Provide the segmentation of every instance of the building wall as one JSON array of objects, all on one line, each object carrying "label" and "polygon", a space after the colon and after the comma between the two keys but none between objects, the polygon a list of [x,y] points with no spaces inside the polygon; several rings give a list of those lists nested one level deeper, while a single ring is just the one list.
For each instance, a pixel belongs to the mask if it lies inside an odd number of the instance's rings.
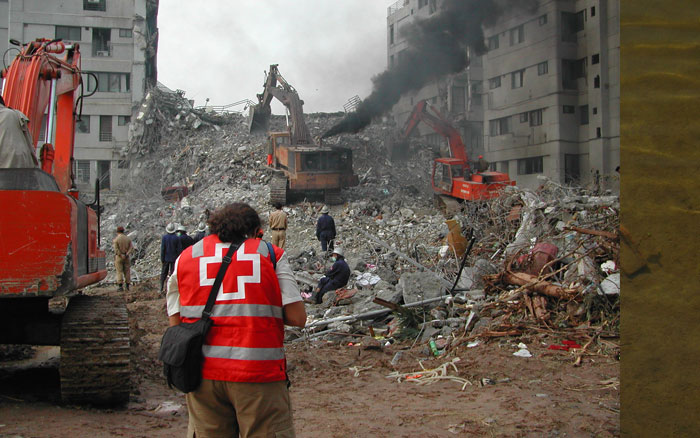
[{"label": "building wall", "polygon": [[[87,88],[95,81],[87,72],[99,73],[101,87],[92,95],[83,100],[81,128],[89,127],[89,132],[77,128],[75,138],[76,182],[80,190],[92,190],[96,178],[100,177],[103,188],[118,188],[126,162],[122,160],[121,150],[128,144],[128,122],[145,93],[145,34],[146,0],[124,0],[116,1],[102,0],[106,10],[85,10],[83,0],[67,0],[59,2],[40,0],[9,0],[8,18],[9,37],[25,42],[38,38],[56,38],[57,26],[66,26],[76,33],[77,39],[72,41],[80,45],[83,81]],[[101,31],[108,37],[109,43],[97,43],[94,36]],[[7,3],[0,2],[0,14]],[[103,123],[106,129],[101,136],[100,127]],[[111,137],[106,130],[107,126],[111,126]],[[111,124],[106,117],[111,115]]]},{"label": "building wall", "polygon": [[[486,42],[492,44],[490,49],[483,57],[473,58],[467,71],[435,82],[413,93],[408,93],[394,106],[392,113],[398,125],[402,126],[417,99],[436,98],[438,107],[449,115],[456,127],[462,127],[463,137],[480,131],[482,142],[471,141],[467,152],[470,157],[482,153],[495,170],[508,172],[519,186],[533,188],[540,184],[539,175],[545,175],[557,182],[587,185],[599,180],[608,188],[619,190],[616,168],[619,164],[619,0],[539,0],[537,8],[525,11],[509,8],[493,26],[483,28]],[[422,16],[416,13],[417,0],[406,0],[389,8],[387,23],[396,27]],[[450,94],[461,87],[467,88],[466,110],[452,108],[449,104],[455,101]],[[389,66],[392,56],[405,49],[405,41],[395,39],[394,44],[388,43]],[[569,32],[573,15],[579,20],[575,32]],[[481,84],[480,93],[474,93],[473,84]],[[431,131],[427,128],[420,133],[429,137]],[[577,77],[564,81],[573,71]]]},{"label": "building wall", "polygon": [[8,30],[9,20],[9,0],[0,0],[0,54],[2,54],[4,62],[2,66],[4,68],[5,63],[9,65],[9,54],[5,55],[6,50],[8,49],[9,43],[8,44],[9,36]]}]

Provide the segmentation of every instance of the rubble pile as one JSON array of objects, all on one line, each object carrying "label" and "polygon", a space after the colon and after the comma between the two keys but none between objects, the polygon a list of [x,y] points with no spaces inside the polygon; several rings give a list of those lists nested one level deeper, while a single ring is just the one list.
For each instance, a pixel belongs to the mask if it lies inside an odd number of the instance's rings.
[{"label": "rubble pile", "polygon": [[[327,138],[323,142],[352,148],[355,171],[360,177],[360,186],[343,191],[344,205],[330,207],[338,230],[336,245],[342,247],[353,274],[345,289],[325,295],[322,305],[307,305],[308,323],[304,331],[288,331],[288,338],[300,340],[364,335],[363,344],[381,346],[401,338],[424,342],[437,337],[437,350],[444,352],[470,341],[533,332],[565,333],[570,338],[600,343],[617,336],[619,323],[619,197],[559,185],[545,178],[537,191],[509,187],[502,196],[494,200],[469,204],[448,221],[434,206],[429,182],[432,150],[418,146],[402,162],[389,162],[383,143],[394,127],[380,120],[358,134]],[[160,272],[160,239],[168,222],[182,223],[190,231],[212,210],[230,201],[246,201],[267,219],[270,173],[265,167],[266,135],[248,134],[246,118],[240,115],[201,117],[172,96],[165,100],[156,92],[145,99],[134,138],[128,153],[132,162],[123,196],[108,198],[102,224],[106,231],[125,225],[137,249],[132,268],[137,281],[157,277]],[[284,207],[289,217],[286,250],[302,290],[310,290],[331,264],[315,237],[315,222],[322,204],[311,199]],[[343,117],[343,113],[306,115],[306,121],[313,136],[318,137]],[[162,198],[162,189],[175,186],[187,187],[187,196],[175,202]],[[273,116],[270,130],[284,130],[285,117]],[[103,232],[102,243],[109,251],[112,235]]]}]

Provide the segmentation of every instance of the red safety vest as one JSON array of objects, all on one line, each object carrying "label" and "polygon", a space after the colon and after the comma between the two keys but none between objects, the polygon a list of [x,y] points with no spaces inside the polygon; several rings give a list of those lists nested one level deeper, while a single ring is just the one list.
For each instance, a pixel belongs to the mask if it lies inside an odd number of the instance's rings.
[{"label": "red safety vest", "polygon": [[[286,380],[286,364],[283,347],[284,329],[281,292],[273,266],[268,256],[268,247],[261,239],[248,239],[235,251],[212,310],[213,325],[208,333],[204,346],[203,379],[239,382],[271,382]],[[194,322],[200,318],[223,258],[230,244],[221,242],[216,235],[210,235],[184,250],[179,259],[177,269],[177,278],[180,295],[181,317],[182,322]],[[284,251],[274,247],[275,259]]]}]

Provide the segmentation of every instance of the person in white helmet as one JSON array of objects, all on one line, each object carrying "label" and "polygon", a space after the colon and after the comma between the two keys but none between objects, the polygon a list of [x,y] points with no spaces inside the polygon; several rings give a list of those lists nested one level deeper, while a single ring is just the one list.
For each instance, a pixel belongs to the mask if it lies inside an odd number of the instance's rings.
[{"label": "person in white helmet", "polygon": [[336,231],[334,219],[329,214],[329,207],[324,205],[321,210],[321,216],[318,218],[316,228],[316,238],[320,241],[322,250],[324,252],[333,250],[334,242],[333,242],[336,236]]},{"label": "person in white helmet", "polygon": [[348,282],[350,277],[351,271],[345,259],[341,248],[336,247],[333,251],[331,257],[334,263],[329,271],[325,273],[325,276],[321,278],[311,298],[311,302],[318,304],[322,303],[322,297],[326,292],[338,289],[344,287]]},{"label": "person in white helmet", "polygon": [[164,294],[164,287],[166,279],[173,273],[174,265],[177,258],[182,251],[180,241],[176,233],[176,226],[172,223],[168,223],[165,229],[167,233],[162,236],[161,245],[161,260],[162,266],[160,280],[160,293]]},{"label": "person in white helmet", "polygon": [[177,228],[177,234],[180,241],[181,247],[181,251],[194,244],[192,237],[188,235],[186,229],[184,225],[180,224]]},{"label": "person in white helmet", "polygon": [[197,231],[193,237],[193,239],[194,243],[198,242],[206,236],[206,223],[202,222],[201,221],[196,229],[196,231]]}]

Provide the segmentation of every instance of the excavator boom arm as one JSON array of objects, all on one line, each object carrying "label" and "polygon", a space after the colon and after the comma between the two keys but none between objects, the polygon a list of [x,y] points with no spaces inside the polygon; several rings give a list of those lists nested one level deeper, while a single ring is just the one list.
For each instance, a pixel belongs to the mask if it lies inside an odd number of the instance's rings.
[{"label": "excavator boom arm", "polygon": [[435,107],[429,104],[426,100],[422,100],[417,103],[405,124],[403,129],[402,140],[406,140],[421,121],[425,123],[429,126],[437,133],[447,138],[452,156],[468,164],[468,159],[465,146],[458,131],[445,119]]}]

